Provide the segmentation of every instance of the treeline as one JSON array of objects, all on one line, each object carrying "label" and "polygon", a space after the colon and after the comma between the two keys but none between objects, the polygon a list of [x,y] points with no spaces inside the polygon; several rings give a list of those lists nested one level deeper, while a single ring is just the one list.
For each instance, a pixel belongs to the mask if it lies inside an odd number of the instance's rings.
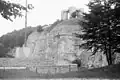
[{"label": "treeline", "polygon": [[22,47],[24,43],[25,38],[25,34],[26,32],[27,36],[31,33],[36,30],[36,27],[26,27],[28,28],[24,28],[20,30],[14,30],[13,32],[9,33],[6,34],[0,37],[0,57],[11,57],[13,56],[6,54],[15,47],[19,46]]},{"label": "treeline", "polygon": [[48,32],[52,29],[58,24],[62,21],[59,20],[56,20],[53,24],[47,25],[42,25],[44,26],[39,25],[35,27],[30,27],[24,28],[20,30],[15,30],[12,32],[6,34],[0,37],[0,57],[13,57],[11,52],[9,55],[8,51],[9,53],[13,48],[18,47],[22,47],[24,43],[25,39],[25,32],[27,34],[27,38],[33,31],[41,32],[45,30],[44,29],[43,27],[49,26],[46,31]]}]

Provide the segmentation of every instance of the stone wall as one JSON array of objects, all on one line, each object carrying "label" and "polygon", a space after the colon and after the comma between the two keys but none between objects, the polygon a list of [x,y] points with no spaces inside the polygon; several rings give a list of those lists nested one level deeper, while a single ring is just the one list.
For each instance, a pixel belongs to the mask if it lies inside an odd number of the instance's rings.
[{"label": "stone wall", "polygon": [[78,69],[77,70],[77,65],[75,64],[70,64],[68,65],[62,65],[48,66],[40,66],[34,67],[36,66],[30,67],[28,67],[29,70],[40,74],[53,74],[60,73],[64,73],[72,71],[77,71]]}]

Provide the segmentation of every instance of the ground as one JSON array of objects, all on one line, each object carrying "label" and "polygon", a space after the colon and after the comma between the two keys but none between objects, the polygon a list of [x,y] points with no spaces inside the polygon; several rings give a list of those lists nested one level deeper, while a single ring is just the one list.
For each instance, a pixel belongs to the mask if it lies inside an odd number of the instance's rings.
[{"label": "ground", "polygon": [[41,79],[52,79],[50,78],[54,79],[59,78],[57,79],[64,78],[71,78],[73,80],[77,80],[72,78],[76,78],[83,79],[81,78],[92,79],[90,78],[99,79],[97,80],[102,79],[107,79],[105,78],[110,79],[120,79],[120,64],[116,64],[116,65],[107,66],[102,68],[90,69],[91,70],[83,69],[84,70],[80,69],[79,71],[75,71],[62,74],[61,72],[61,74],[51,75],[50,74],[42,75],[39,74],[28,70],[7,70],[3,71],[5,70],[0,70],[0,79],[12,79],[10,80],[14,79],[18,80],[19,79],[28,79],[32,80]]}]

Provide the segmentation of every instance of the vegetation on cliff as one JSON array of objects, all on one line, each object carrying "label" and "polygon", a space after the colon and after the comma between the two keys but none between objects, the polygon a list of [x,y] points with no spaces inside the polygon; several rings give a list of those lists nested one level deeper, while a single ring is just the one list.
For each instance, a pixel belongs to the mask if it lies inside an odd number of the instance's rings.
[{"label": "vegetation on cliff", "polygon": [[24,40],[25,36],[25,31],[27,34],[27,36],[35,30],[36,30],[36,26],[35,28],[33,27],[27,27],[29,28],[24,28],[20,30],[17,31],[17,30],[12,31],[14,32],[8,33],[0,37],[0,45],[1,43],[0,48],[0,57],[7,57],[8,56],[9,57],[7,53],[15,47],[19,46],[20,48],[24,43],[25,38]]},{"label": "vegetation on cliff", "polygon": [[44,31],[44,27],[48,26],[50,27],[46,28],[47,33],[48,32],[54,28],[57,24],[61,22],[61,21],[58,20],[56,21],[52,24],[50,26],[48,25],[42,25],[44,26],[39,25],[35,27],[30,27],[30,26],[26,28],[24,28],[20,30],[15,30],[12,32],[6,34],[0,37],[0,57],[13,57],[11,56],[12,54],[7,53],[13,49],[13,48],[18,47],[22,47],[24,43],[25,39],[25,31],[27,33],[27,37],[34,31],[40,32]]},{"label": "vegetation on cliff", "polygon": [[[14,31],[11,33],[7,33],[9,34],[4,35],[1,37],[0,38],[0,57],[12,57],[12,56],[5,54],[14,47],[20,45],[18,46],[22,46],[22,45],[24,42],[24,36],[22,35],[24,35],[26,30],[23,30],[23,33],[20,29],[20,31]],[[8,20],[13,21],[13,17],[15,19],[18,15],[18,17],[22,17],[23,16],[22,12],[27,10],[27,11],[34,8],[33,7],[32,5],[30,8],[29,4],[27,8],[26,7],[22,5],[17,3],[13,3],[9,1],[4,0],[0,0],[0,15],[4,18]],[[31,33],[31,31],[28,31],[27,35]]]}]

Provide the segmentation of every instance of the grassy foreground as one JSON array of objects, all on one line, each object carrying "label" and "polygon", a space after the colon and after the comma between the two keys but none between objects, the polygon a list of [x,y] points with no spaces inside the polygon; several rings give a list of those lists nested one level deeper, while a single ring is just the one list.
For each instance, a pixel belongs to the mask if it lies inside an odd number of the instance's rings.
[{"label": "grassy foreground", "polygon": [[120,80],[120,64],[115,64],[117,65],[113,65],[100,68],[93,69],[85,70],[74,71],[63,74],[57,74],[52,76],[48,76],[48,78],[90,78],[95,79],[93,78],[98,79],[98,78],[103,79],[119,79]]},{"label": "grassy foreground", "polygon": [[27,70],[7,70],[3,71],[5,70],[0,70],[0,79],[22,79],[26,78],[27,79],[31,79],[36,80],[36,78],[39,79],[49,79],[53,78],[51,79],[62,78],[80,78],[78,79],[85,78],[90,78],[94,79],[92,78],[107,79],[120,79],[120,64],[116,64],[116,65],[107,66],[102,68],[98,68],[89,70],[84,70],[74,71],[62,74],[61,72],[61,74],[51,75],[52,74],[41,75],[37,73]]}]

